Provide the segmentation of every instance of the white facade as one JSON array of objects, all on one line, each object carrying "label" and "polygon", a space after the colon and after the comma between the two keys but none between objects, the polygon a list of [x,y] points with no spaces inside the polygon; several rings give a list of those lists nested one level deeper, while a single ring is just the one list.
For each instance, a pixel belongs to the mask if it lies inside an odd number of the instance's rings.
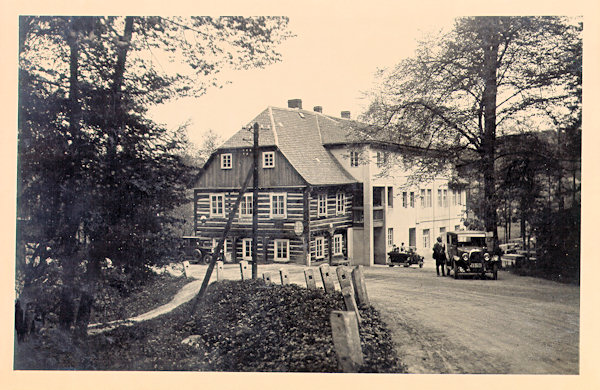
[{"label": "white facade", "polygon": [[[348,256],[353,264],[362,264],[368,266],[375,264],[386,264],[387,254],[396,244],[399,248],[403,242],[406,247],[414,246],[419,254],[430,258],[433,244],[441,233],[462,228],[462,223],[465,211],[466,192],[448,189],[448,178],[438,177],[430,181],[411,186],[407,184],[408,173],[403,167],[398,155],[393,152],[384,152],[369,145],[364,145],[355,149],[339,148],[331,148],[330,151],[344,168],[362,185],[363,194],[362,207],[358,204],[352,205],[355,212],[355,225],[348,234],[349,246]],[[380,164],[385,154],[390,160],[388,164]],[[362,210],[362,226],[359,222]],[[358,165],[356,158],[357,151],[359,156]]]}]

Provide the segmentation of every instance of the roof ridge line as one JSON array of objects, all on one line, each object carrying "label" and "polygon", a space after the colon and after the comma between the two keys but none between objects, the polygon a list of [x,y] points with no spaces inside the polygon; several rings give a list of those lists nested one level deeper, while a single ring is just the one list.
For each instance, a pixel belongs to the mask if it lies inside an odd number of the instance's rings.
[{"label": "roof ridge line", "polygon": [[272,106],[268,106],[268,110],[272,128],[272,130],[274,137],[274,141],[275,145],[279,148],[279,143],[276,125],[275,126],[274,118],[272,110],[273,107]]}]

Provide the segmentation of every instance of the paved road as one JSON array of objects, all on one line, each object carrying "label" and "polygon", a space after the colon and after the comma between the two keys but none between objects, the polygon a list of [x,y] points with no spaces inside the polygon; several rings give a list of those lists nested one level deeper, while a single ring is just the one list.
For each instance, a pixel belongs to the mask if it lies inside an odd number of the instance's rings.
[{"label": "paved road", "polygon": [[[391,330],[399,354],[411,373],[566,374],[577,374],[579,370],[579,287],[560,284],[539,279],[516,276],[500,271],[499,280],[455,279],[446,277],[436,277],[433,261],[429,260],[422,269],[415,268],[377,266],[364,269],[368,292],[371,302],[379,311]],[[276,281],[279,268],[285,267],[293,284],[305,285],[302,265],[259,265],[259,275],[271,271]],[[176,300],[179,305],[190,299],[199,288],[199,279],[184,288]],[[224,278],[240,280],[240,273],[238,264],[225,264]],[[202,279],[207,266],[192,265],[188,270],[188,277]],[[135,320],[147,319],[144,314]],[[155,313],[165,311],[163,306]],[[170,310],[174,304],[167,304]]]}]

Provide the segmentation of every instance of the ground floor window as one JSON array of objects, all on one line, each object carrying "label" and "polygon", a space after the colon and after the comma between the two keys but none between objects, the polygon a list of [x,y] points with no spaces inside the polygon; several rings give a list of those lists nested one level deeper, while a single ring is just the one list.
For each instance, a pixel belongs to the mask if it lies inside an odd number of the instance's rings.
[{"label": "ground floor window", "polygon": [[324,258],[324,237],[316,237],[315,240],[315,255],[316,259],[320,259]]},{"label": "ground floor window", "polygon": [[278,239],[274,241],[274,261],[288,261],[289,259],[289,240],[285,239]]},{"label": "ground floor window", "polygon": [[333,255],[342,255],[342,236],[341,234],[337,234],[333,236]]},{"label": "ground floor window", "polygon": [[394,243],[394,239],[393,228],[388,228],[387,242],[388,246],[392,246]]},{"label": "ground floor window", "polygon": [[251,260],[252,258],[252,239],[250,238],[246,238],[242,240],[242,256],[244,260]]},{"label": "ground floor window", "polygon": [[430,230],[428,229],[423,229],[423,247],[426,248],[430,248]]}]

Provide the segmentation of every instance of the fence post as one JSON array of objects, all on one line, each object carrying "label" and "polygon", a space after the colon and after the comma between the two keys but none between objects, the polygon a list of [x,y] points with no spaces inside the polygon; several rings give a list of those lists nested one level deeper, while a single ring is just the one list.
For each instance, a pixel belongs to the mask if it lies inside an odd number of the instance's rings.
[{"label": "fence post", "polygon": [[352,270],[352,280],[355,288],[356,300],[359,305],[370,305],[370,303],[367,292],[366,285],[364,278],[363,267],[362,265],[358,265],[357,267]]},{"label": "fence post", "polygon": [[183,273],[186,278],[187,278],[191,277],[190,270],[189,271],[190,264],[188,260],[182,262],[183,266]]},{"label": "fence post", "polygon": [[351,271],[352,270],[345,266],[340,266],[336,267],[336,272],[340,286],[341,290],[342,289],[346,287],[350,287],[353,291],[354,288],[352,282]]},{"label": "fence post", "polygon": [[248,262],[244,260],[243,260],[239,262],[240,266],[241,278],[242,281],[247,279],[247,277],[245,274],[247,273],[248,269]]},{"label": "fence post", "polygon": [[222,281],[224,278],[223,265],[223,261],[217,261],[216,264],[216,268],[217,272],[216,273],[217,277],[217,281]]},{"label": "fence post", "polygon": [[279,271],[282,285],[288,285],[289,283],[288,271],[282,268]]},{"label": "fence post", "polygon": [[271,274],[270,272],[267,272],[263,273],[263,279],[267,285],[272,283],[272,279]]},{"label": "fence post", "polygon": [[354,291],[351,287],[345,286],[347,287],[342,288],[342,294],[346,308],[346,311],[353,312],[356,314],[357,323],[360,324],[361,320],[356,303],[354,296]]},{"label": "fence post", "polygon": [[333,277],[331,274],[330,268],[328,264],[323,264],[319,266],[319,267],[324,288],[326,293],[329,293],[334,291],[335,289]]},{"label": "fence post", "polygon": [[314,270],[311,268],[305,268],[304,272],[306,283],[308,289],[317,289],[316,282],[314,275]]},{"label": "fence post", "polygon": [[347,373],[352,372],[357,372],[360,367],[363,363],[363,358],[357,321],[355,313],[346,311],[332,311],[330,318],[333,340],[339,366],[343,372]]}]

